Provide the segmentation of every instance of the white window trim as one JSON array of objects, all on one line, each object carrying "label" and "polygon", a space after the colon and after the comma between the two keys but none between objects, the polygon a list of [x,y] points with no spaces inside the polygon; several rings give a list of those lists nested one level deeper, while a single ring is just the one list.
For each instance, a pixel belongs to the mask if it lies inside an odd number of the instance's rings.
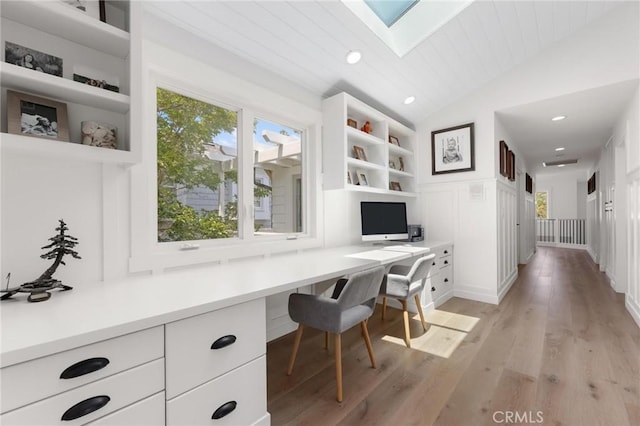
[{"label": "white window trim", "polygon": [[[322,226],[321,157],[321,111],[317,111],[238,78],[152,43],[146,42],[145,53],[163,59],[163,66],[145,64],[142,93],[141,116],[142,163],[131,169],[131,255],[129,263],[130,272],[152,271],[157,272],[173,268],[212,262],[225,262],[231,259],[321,247],[323,231]],[[255,236],[253,232],[254,220],[254,196],[247,197],[242,194],[253,194],[253,167],[242,167],[239,163],[238,186],[239,197],[238,214],[238,238],[162,243],[157,243],[157,202],[156,171],[157,140],[156,121],[156,87],[160,87],[233,110],[239,109],[238,148],[239,158],[253,158],[253,143],[242,143],[253,138],[253,118],[242,119],[257,116],[262,119],[271,120],[290,127],[303,130],[302,168],[303,182],[307,182],[303,193],[305,233],[296,233]],[[277,115],[265,110],[270,98],[276,103]]]}]

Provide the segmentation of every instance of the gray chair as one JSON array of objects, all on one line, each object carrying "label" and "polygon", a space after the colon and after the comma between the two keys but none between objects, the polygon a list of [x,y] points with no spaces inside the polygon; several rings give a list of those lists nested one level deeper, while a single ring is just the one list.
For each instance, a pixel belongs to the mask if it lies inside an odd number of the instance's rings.
[{"label": "gray chair", "polygon": [[383,296],[382,318],[384,321],[388,296],[396,299],[402,304],[406,346],[411,348],[409,321],[407,307],[407,301],[413,296],[419,313],[424,331],[426,332],[427,328],[418,293],[422,292],[426,284],[427,277],[432,266],[436,255],[432,253],[417,260],[412,266],[396,265],[392,266],[382,283],[379,295]]},{"label": "gray chair", "polygon": [[333,333],[335,340],[335,354],[337,391],[336,398],[338,402],[342,402],[343,398],[342,382],[341,341],[341,333],[360,323],[363,337],[368,351],[372,367],[376,368],[375,360],[372,347],[367,328],[367,320],[373,313],[376,301],[384,275],[384,268],[380,266],[351,275],[347,280],[343,279],[338,281],[331,298],[317,295],[299,294],[290,294],[288,308],[291,319],[299,324],[296,334],[292,353],[286,375],[291,375],[305,325],[325,332],[325,348],[327,344],[327,333]]}]

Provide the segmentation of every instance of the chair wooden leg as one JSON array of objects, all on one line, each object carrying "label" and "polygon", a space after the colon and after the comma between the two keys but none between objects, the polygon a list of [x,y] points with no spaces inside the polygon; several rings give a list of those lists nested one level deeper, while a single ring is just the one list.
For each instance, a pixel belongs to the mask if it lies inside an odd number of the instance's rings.
[{"label": "chair wooden leg", "polygon": [[294,342],[293,350],[291,356],[287,372],[287,375],[291,376],[293,369],[298,350],[302,336],[304,328],[303,324],[299,324],[296,334]]},{"label": "chair wooden leg", "polygon": [[414,296],[417,308],[422,324],[423,329],[426,333],[427,329],[427,326],[421,304],[420,299],[418,294]]},{"label": "chair wooden leg", "polygon": [[362,321],[361,324],[362,334],[368,351],[372,367],[372,368],[376,368],[376,363],[370,338],[367,327],[366,321]]},{"label": "chair wooden leg", "polygon": [[410,336],[410,327],[408,313],[407,308],[407,304],[406,300],[400,300],[403,310],[403,318],[405,333],[405,342],[407,347],[411,349]]},{"label": "chair wooden leg", "polygon": [[325,331],[324,333],[325,341],[325,350],[328,350],[329,346],[329,333]]},{"label": "chair wooden leg", "polygon": [[342,366],[341,357],[342,359],[341,350],[341,334],[337,333],[335,335],[335,352],[336,374],[336,381],[337,389],[336,398],[339,403],[343,401],[342,374]]},{"label": "chair wooden leg", "polygon": [[383,297],[382,311],[382,315],[381,319],[384,320],[385,318],[387,302],[387,298],[385,297]]}]

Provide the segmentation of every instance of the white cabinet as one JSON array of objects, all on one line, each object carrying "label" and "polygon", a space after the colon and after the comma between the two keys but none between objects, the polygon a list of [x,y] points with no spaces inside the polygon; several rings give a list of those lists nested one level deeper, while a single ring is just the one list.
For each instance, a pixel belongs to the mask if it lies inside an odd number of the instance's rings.
[{"label": "white cabinet", "polygon": [[[7,113],[2,119],[0,133],[3,150],[28,152],[43,156],[54,156],[106,163],[131,164],[137,161],[137,149],[131,146],[129,130],[130,93],[130,35],[127,29],[130,10],[138,7],[126,2],[106,2],[107,7],[122,29],[113,26],[59,1],[20,0],[16,1],[3,1],[0,6],[1,24],[0,40],[3,48],[0,75],[3,104]],[[58,110],[45,109],[56,123],[56,128],[46,137],[36,137],[33,132],[25,132],[19,125],[18,132],[10,132],[7,114],[23,124],[23,105],[16,103],[7,105],[7,90],[28,94],[44,99],[62,103],[66,107],[68,119],[64,120]],[[19,48],[8,54],[4,48],[7,42],[62,59],[62,77],[21,66],[15,56],[26,52]],[[92,121],[116,127],[117,149],[111,149],[82,145],[81,125],[82,121]],[[106,80],[110,85],[118,87],[118,92],[74,81],[74,74],[98,80]],[[68,129],[69,141],[63,141],[61,135],[63,128]],[[46,63],[47,57],[37,54],[35,60]]]},{"label": "white cabinet", "polygon": [[[434,250],[436,257],[433,262],[428,285],[431,290],[431,297],[436,308],[448,300],[453,296],[453,249],[451,245],[445,245]],[[428,287],[425,291],[429,291]]]},{"label": "white cabinet", "polygon": [[341,189],[408,196],[415,196],[415,169],[414,156],[416,137],[413,130],[379,112],[346,93],[341,93],[323,101],[323,152],[324,190]]}]

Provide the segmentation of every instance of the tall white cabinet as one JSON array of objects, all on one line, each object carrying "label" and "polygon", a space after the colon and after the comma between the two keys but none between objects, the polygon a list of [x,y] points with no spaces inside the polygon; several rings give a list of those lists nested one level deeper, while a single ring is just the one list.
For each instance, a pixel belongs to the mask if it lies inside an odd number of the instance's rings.
[{"label": "tall white cabinet", "polygon": [[[323,146],[324,190],[338,189],[416,197],[414,155],[416,143],[415,131],[385,115],[361,101],[346,93],[340,93],[323,101]],[[361,130],[368,121],[368,131]]]}]

